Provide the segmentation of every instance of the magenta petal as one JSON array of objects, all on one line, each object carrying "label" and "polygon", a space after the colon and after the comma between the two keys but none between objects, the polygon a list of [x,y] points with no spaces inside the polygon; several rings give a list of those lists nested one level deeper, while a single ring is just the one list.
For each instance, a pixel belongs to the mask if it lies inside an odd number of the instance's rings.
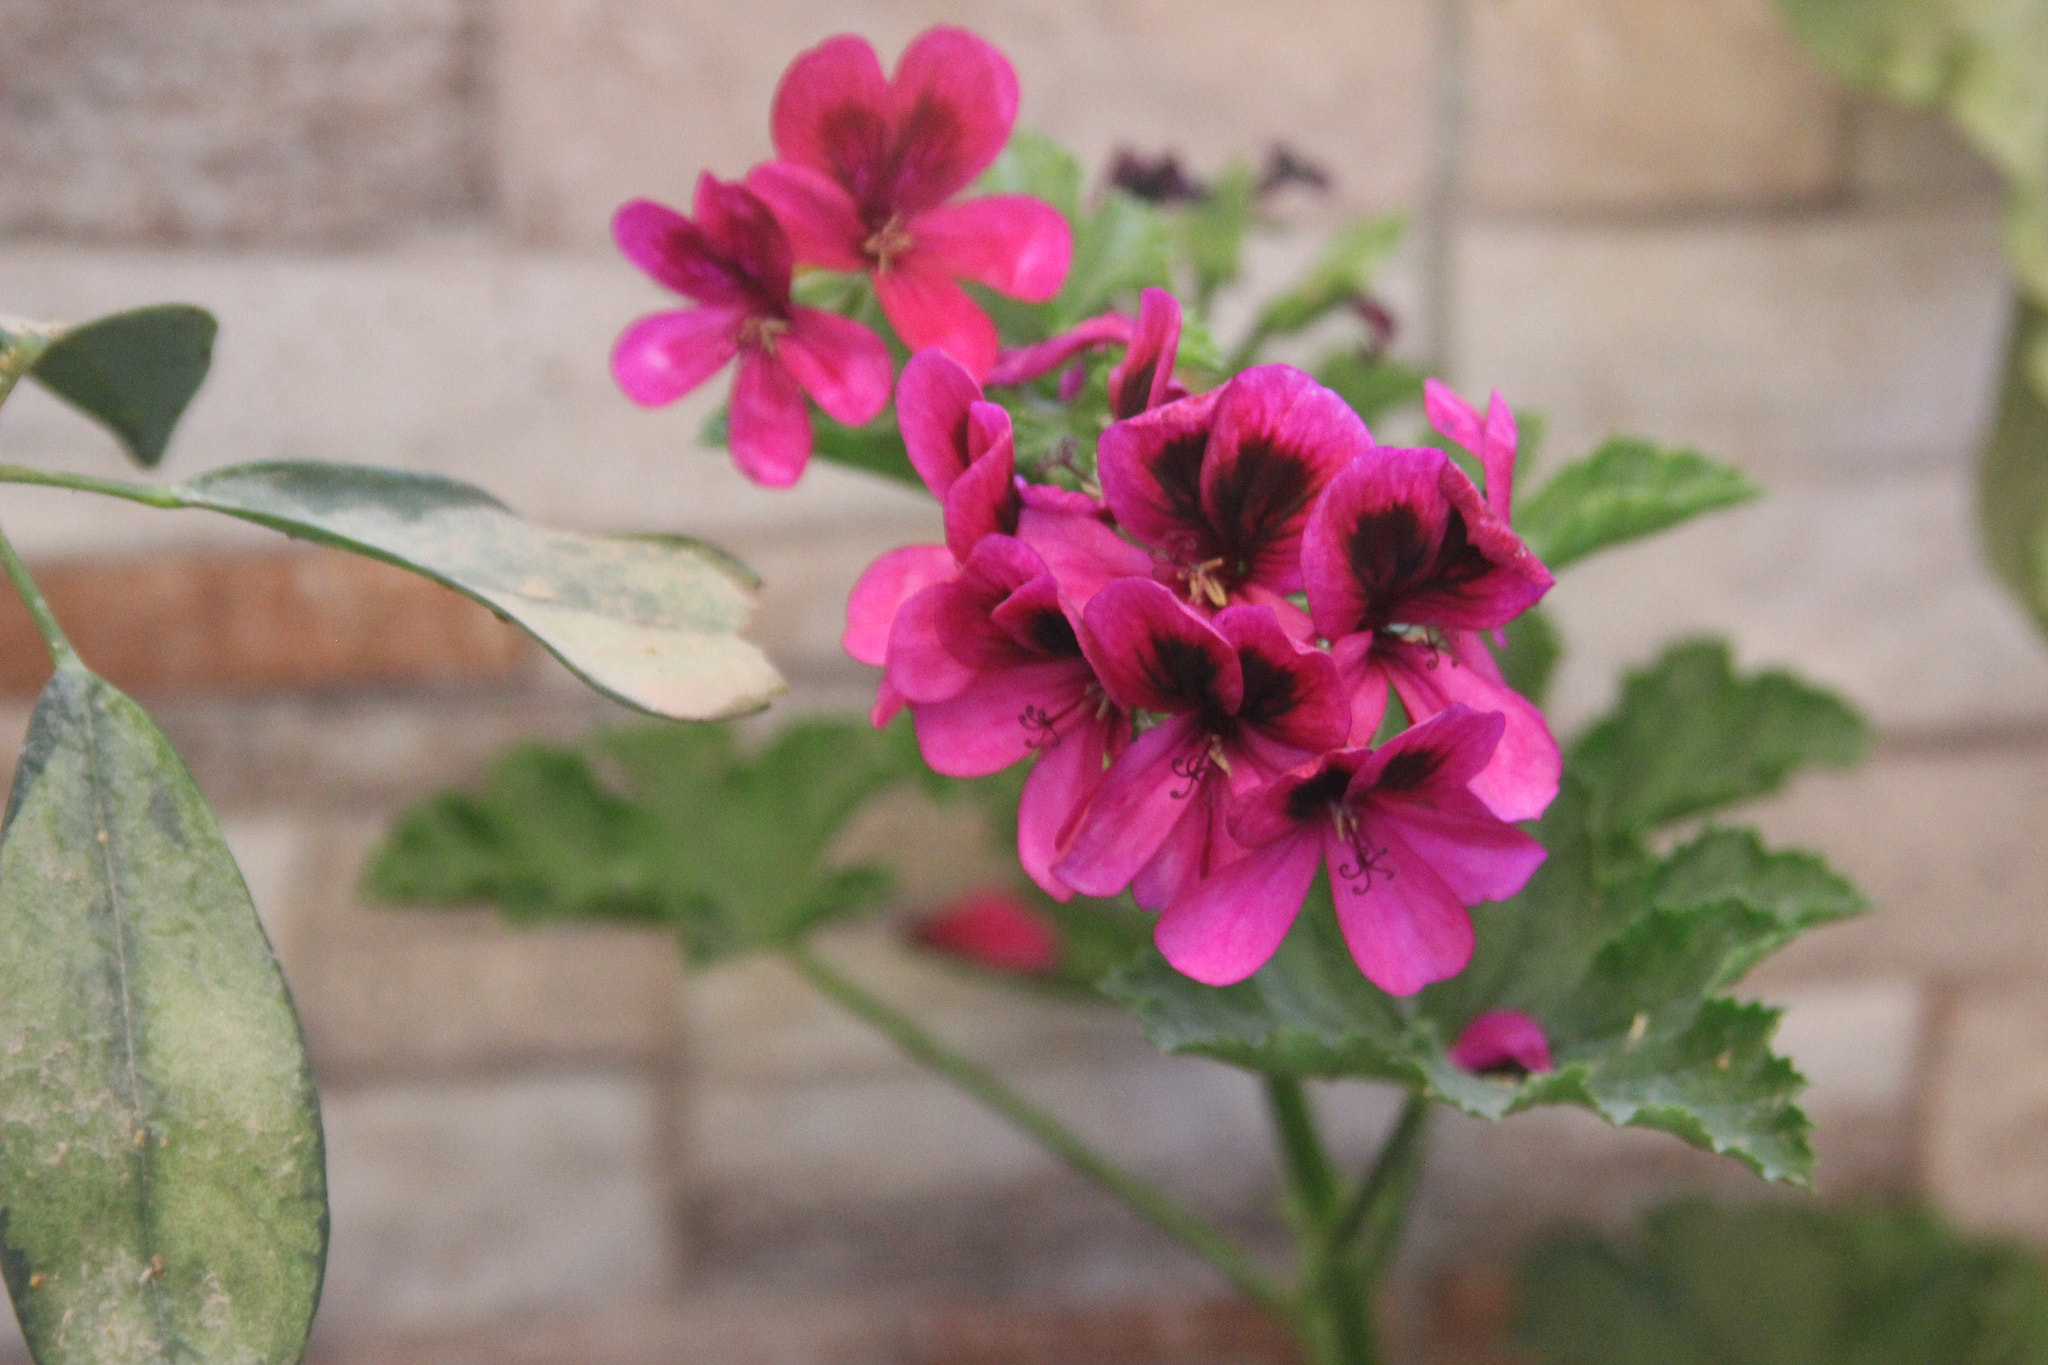
[{"label": "magenta petal", "polygon": [[947,274],[972,280],[1007,295],[1035,303],[1048,301],[1060,291],[1072,257],[1072,232],[1063,214],[1045,202],[1025,195],[991,195],[940,207],[920,215],[908,225],[920,252],[928,254]]},{"label": "magenta petal", "polygon": [[796,262],[845,272],[865,270],[869,263],[861,247],[869,234],[857,206],[844,188],[816,169],[786,161],[765,163],[748,172],[745,186],[769,206],[788,238]]},{"label": "magenta petal", "polygon": [[[1076,502],[1082,495],[1074,494],[1055,500],[1045,495],[1064,491],[1036,485],[1026,491],[1016,534],[1039,553],[1065,592],[1077,605],[1084,607],[1105,585],[1122,579],[1148,577],[1153,562],[1143,550],[1120,537],[1095,514],[1099,509]],[[1051,510],[1057,502],[1065,510]]]},{"label": "magenta petal", "polygon": [[974,377],[985,375],[992,367],[1000,347],[995,326],[974,300],[928,256],[914,249],[873,275],[880,305],[906,346],[913,350],[938,347],[962,365]]},{"label": "magenta petal", "polygon": [[1425,415],[1433,428],[1475,455],[1479,454],[1483,444],[1483,428],[1478,413],[1451,388],[1435,378],[1425,380]]},{"label": "magenta petal", "polygon": [[906,362],[897,385],[897,415],[910,461],[934,496],[942,500],[969,462],[968,423],[970,408],[984,396],[973,376],[946,352],[936,349],[921,349]]},{"label": "magenta petal", "polygon": [[1184,804],[1186,808],[1153,855],[1133,877],[1129,890],[1135,903],[1147,911],[1160,912],[1199,881],[1222,870],[1242,857],[1245,852],[1228,833],[1228,818],[1232,804],[1227,782],[1220,770],[1208,770],[1195,780]]},{"label": "magenta petal", "polygon": [[790,314],[790,330],[777,340],[777,355],[804,391],[834,420],[850,425],[860,425],[876,417],[888,403],[894,370],[885,343],[869,328],[836,314],[806,307],[794,307]]},{"label": "magenta petal", "polygon": [[1291,365],[1263,365],[1241,372],[1222,389],[1200,478],[1201,503],[1221,542],[1251,562],[1247,577],[1285,595],[1302,587],[1301,543],[1312,505],[1332,479],[1356,458],[1375,448],[1365,424],[1345,401]]},{"label": "magenta petal", "polygon": [[1155,943],[1171,965],[1193,979],[1212,986],[1230,985],[1251,976],[1273,956],[1295,919],[1315,876],[1321,848],[1313,832],[1306,831],[1254,852],[1189,888],[1167,906],[1155,929]]},{"label": "magenta petal", "polygon": [[775,92],[771,117],[772,138],[779,156],[850,185],[855,171],[882,160],[890,144],[889,84],[876,53],[866,40],[853,35],[838,35],[799,55],[787,68]]},{"label": "magenta petal", "polygon": [[887,679],[911,703],[940,702],[958,695],[977,680],[981,670],[958,658],[949,647],[946,625],[956,583],[938,583],[905,600],[893,621],[886,656]]},{"label": "magenta petal", "polygon": [[1099,475],[1105,499],[1120,525],[1141,542],[1169,553],[1198,549],[1191,541],[1200,534],[1192,522],[1201,515],[1201,470],[1220,389],[1184,399],[1110,425],[1098,443]]},{"label": "magenta petal", "polygon": [[1083,895],[1103,896],[1117,895],[1152,857],[1186,811],[1190,785],[1184,774],[1190,760],[1204,752],[1208,739],[1187,717],[1173,717],[1143,733],[1113,763],[1075,833],[1070,851],[1054,868],[1057,877]]},{"label": "magenta petal", "polygon": [[1008,535],[1017,529],[1020,507],[1014,480],[1014,446],[1007,430],[998,442],[966,468],[944,497],[944,519],[948,545],[963,562],[986,535]]},{"label": "magenta petal", "polygon": [[1085,667],[1074,661],[1051,661],[983,672],[959,694],[946,701],[911,706],[918,739],[927,763],[935,771],[952,777],[978,777],[993,773],[1024,759],[1049,738],[1045,726],[1032,718],[1056,715],[1076,705],[1089,682]]},{"label": "magenta petal", "polygon": [[809,415],[802,391],[790,373],[775,357],[751,349],[742,356],[730,403],[728,444],[737,466],[751,481],[766,487],[789,487],[801,476],[811,454],[812,442]]},{"label": "magenta petal", "polygon": [[1486,480],[1485,493],[1488,505],[1494,516],[1505,524],[1511,517],[1513,479],[1518,439],[1518,430],[1512,411],[1497,390],[1490,394],[1483,444],[1480,455]]},{"label": "magenta petal", "polygon": [[1001,353],[987,380],[990,385],[1013,385],[1025,383],[1052,372],[1091,347],[1130,342],[1134,325],[1129,318],[1117,313],[1106,313],[1083,321],[1067,332],[1033,345]]},{"label": "magenta petal", "polygon": [[1393,622],[1415,578],[1436,560],[1450,512],[1438,477],[1448,458],[1436,450],[1381,447],[1347,467],[1331,482],[1308,521],[1301,548],[1303,576],[1312,615],[1324,636],[1334,639],[1357,632],[1370,632]]},{"label": "magenta petal", "polygon": [[1482,1014],[1468,1024],[1448,1052],[1451,1061],[1465,1070],[1482,1073],[1514,1068],[1530,1075],[1554,1069],[1547,1039],[1539,1023],[1528,1014],[1510,1010],[1494,1010]]},{"label": "magenta petal", "polygon": [[848,599],[842,644],[847,654],[862,663],[879,666],[885,662],[889,632],[903,603],[926,587],[951,580],[959,570],[953,555],[945,546],[911,545],[889,551],[871,564],[855,584]]},{"label": "magenta petal", "polygon": [[1165,290],[1149,286],[1140,295],[1140,316],[1126,356],[1109,373],[1107,383],[1112,416],[1120,420],[1164,404],[1170,389],[1182,324],[1182,312],[1177,300]]},{"label": "magenta petal", "polygon": [[1473,797],[1466,808],[1453,797],[1434,808],[1418,804],[1388,802],[1376,807],[1375,830],[1396,824],[1407,846],[1425,860],[1464,905],[1503,900],[1518,893],[1545,859],[1546,851],[1533,837],[1495,816]]},{"label": "magenta petal", "polygon": [[1072,838],[1104,778],[1106,761],[1114,757],[1128,736],[1128,718],[1117,710],[1100,717],[1091,710],[1040,748],[1038,759],[1025,783],[1018,808],[1018,847],[1021,866],[1037,885],[1060,901],[1068,900],[1074,892],[1053,870],[1070,846]]},{"label": "magenta petal", "polygon": [[698,179],[692,211],[704,241],[735,275],[746,281],[760,304],[779,305],[788,301],[792,280],[792,244],[768,205],[742,184],[721,182],[706,172]]},{"label": "magenta petal", "polygon": [[1324,838],[1337,916],[1352,956],[1367,979],[1394,996],[1410,996],[1430,983],[1454,977],[1470,960],[1475,938],[1467,907],[1425,860],[1407,847],[1397,830],[1372,827],[1364,835],[1375,843],[1368,866],[1361,867],[1358,851],[1331,833]]},{"label": "magenta petal", "polygon": [[1244,674],[1237,651],[1213,628],[1186,609],[1167,588],[1149,579],[1125,579],[1107,585],[1087,603],[1079,639],[1107,694],[1129,709],[1179,713],[1201,711],[1235,715],[1244,696]]},{"label": "magenta petal", "polygon": [[890,207],[907,216],[943,203],[966,186],[995,160],[1009,139],[1018,109],[1019,91],[1014,68],[1000,50],[966,29],[941,25],[925,30],[905,48],[897,63],[888,96],[895,159],[886,185],[877,185]]},{"label": "magenta petal", "polygon": [[[1478,712],[1459,704],[1410,725],[1379,748],[1359,771],[1353,786],[1354,795],[1369,791],[1388,793],[1400,799],[1430,799],[1446,793],[1463,793],[1470,781],[1486,767],[1504,729],[1504,720],[1498,712]],[[1403,646],[1420,654],[1427,653],[1421,646]]]},{"label": "magenta petal", "polygon": [[754,301],[724,261],[719,260],[696,225],[672,208],[643,199],[627,202],[616,211],[611,222],[614,241],[627,259],[663,286],[699,302],[723,308],[746,308]]},{"label": "magenta petal", "polygon": [[1539,817],[1557,794],[1561,775],[1562,753],[1540,709],[1505,684],[1488,655],[1484,641],[1474,632],[1446,632],[1448,649],[1434,653],[1410,644],[1381,648],[1386,673],[1413,719],[1420,721],[1459,703],[1477,712],[1496,712],[1504,717],[1505,729],[1484,770],[1470,780],[1471,789],[1502,819],[1516,821]]},{"label": "magenta petal", "polygon": [[1352,722],[1347,742],[1353,745],[1367,745],[1375,737],[1384,717],[1389,689],[1387,674],[1375,649],[1376,637],[1370,633],[1342,636],[1331,645],[1331,656],[1338,669],[1341,683],[1350,698]]},{"label": "magenta petal", "polygon": [[738,351],[737,334],[744,315],[726,308],[700,308],[649,315],[630,325],[612,349],[611,366],[616,383],[629,399],[643,406],[656,406],[674,401],[699,386],[734,358]]}]

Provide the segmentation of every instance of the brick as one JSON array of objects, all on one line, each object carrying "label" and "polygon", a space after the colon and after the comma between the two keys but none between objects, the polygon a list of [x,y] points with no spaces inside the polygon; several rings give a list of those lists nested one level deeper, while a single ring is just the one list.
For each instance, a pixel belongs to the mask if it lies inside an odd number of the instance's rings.
[{"label": "brick", "polygon": [[1569,734],[1609,703],[1623,668],[1645,664],[1669,641],[1706,632],[1732,638],[1742,667],[1785,666],[1842,694],[1884,730],[1932,734],[1976,727],[2029,725],[2048,716],[2048,661],[2032,626],[1983,569],[1974,530],[1974,493],[1961,470],[1947,477],[1875,480],[1863,485],[1786,487],[1747,508],[1721,514],[1568,569],[1548,600],[1561,622],[1568,649],[1551,697],[1553,722]]},{"label": "brick", "polygon": [[564,1074],[455,1084],[330,1087],[323,1093],[333,1231],[322,1313],[323,1330],[341,1335],[572,1308],[584,1311],[655,1300],[671,1282],[677,1263],[659,1154],[659,1088],[645,1078],[603,1073]]},{"label": "brick", "polygon": [[1755,812],[1756,822],[1774,844],[1814,848],[1859,885],[1874,904],[1871,915],[1807,935],[1764,967],[1757,978],[1771,987],[1805,981],[1907,975],[1981,983],[2023,976],[2048,956],[2048,927],[2039,911],[2048,900],[2048,747],[2021,738],[1952,749],[1881,749],[1871,763],[1853,774],[1804,776],[1786,794]]},{"label": "brick", "polygon": [[680,972],[676,942],[666,931],[595,925],[520,927],[505,925],[493,911],[405,910],[366,906],[349,893],[361,876],[376,827],[335,822],[298,890],[304,927],[286,965],[316,1068],[325,1079],[397,1074],[450,1076],[481,1069],[523,1066],[597,1064],[669,1068],[674,1054],[674,995]]},{"label": "brick", "polygon": [[499,0],[498,88],[501,193],[514,227],[526,240],[596,249],[614,206],[633,195],[685,202],[700,168],[731,178],[770,154],[767,113],[780,72],[798,52],[836,32],[859,32],[875,43],[886,65],[910,38],[934,21],[966,24],[1003,48],[1017,65],[1022,91],[1021,124],[1069,141],[1090,168],[1102,168],[1115,147],[1177,148],[1204,174],[1235,152],[1257,154],[1277,138],[1330,165],[1346,204],[1388,207],[1417,200],[1427,164],[1431,35],[1426,7],[1385,0],[1273,0],[1251,26],[1228,0],[1160,0],[1106,7],[1037,0],[1028,3],[884,4],[869,0],[768,0],[742,11],[641,0]]},{"label": "brick", "polygon": [[[91,665],[122,688],[139,692],[289,690],[506,679],[530,662],[526,637],[487,609],[427,579],[378,562],[329,550],[290,552],[168,555],[113,562],[73,562],[36,567],[37,578],[72,642]],[[0,690],[30,695],[40,690],[50,671],[26,609],[12,598],[0,600]]]},{"label": "brick", "polygon": [[482,182],[472,23],[464,0],[307,0],[286,7],[208,0],[165,7],[140,0],[7,0],[0,18],[9,35],[0,67],[0,230],[126,241],[328,244],[384,236],[407,224],[471,211],[480,202]]},{"label": "brick", "polygon": [[1929,1192],[1944,1210],[1968,1229],[2024,1237],[2036,1243],[2048,1238],[2048,1070],[2040,1062],[2048,1045],[2048,1009],[2043,1008],[2038,980],[1997,989],[1981,989],[1958,1000],[1936,1053],[1926,1125],[1925,1171]]},{"label": "brick", "polygon": [[1812,202],[1838,192],[1843,176],[1843,108],[1837,86],[1797,46],[1770,0],[1700,0],[1682,5],[1634,0],[1462,0],[1470,35],[1469,152],[1464,174],[1469,201],[1483,211],[1663,211]]},{"label": "brick", "polygon": [[1469,390],[1501,389],[1515,405],[1546,414],[1548,459],[1577,455],[1615,431],[1693,445],[1747,469],[1771,485],[1955,469],[1969,458],[1989,416],[2003,345],[2009,291],[1994,205],[1980,202],[1928,212],[1663,225],[1476,225],[1463,230],[1455,247],[1452,370]]}]

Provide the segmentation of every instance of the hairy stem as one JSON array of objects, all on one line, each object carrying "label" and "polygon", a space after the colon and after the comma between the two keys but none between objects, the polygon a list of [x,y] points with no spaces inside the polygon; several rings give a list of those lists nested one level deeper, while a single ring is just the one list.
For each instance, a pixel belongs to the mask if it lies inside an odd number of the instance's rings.
[{"label": "hairy stem", "polygon": [[61,668],[78,662],[78,657],[26,565],[4,533],[0,531],[0,565],[25,604],[50,654],[54,665]]},{"label": "hairy stem", "polygon": [[1232,1242],[1200,1216],[1151,1183],[1111,1162],[1057,1119],[1031,1103],[978,1064],[940,1042],[920,1024],[872,995],[802,943],[785,946],[783,954],[796,970],[833,1001],[880,1032],[908,1056],[945,1077],[1085,1177],[1113,1195],[1154,1226],[1202,1256],[1238,1288],[1276,1316],[1292,1320],[1292,1306],[1287,1295]]}]

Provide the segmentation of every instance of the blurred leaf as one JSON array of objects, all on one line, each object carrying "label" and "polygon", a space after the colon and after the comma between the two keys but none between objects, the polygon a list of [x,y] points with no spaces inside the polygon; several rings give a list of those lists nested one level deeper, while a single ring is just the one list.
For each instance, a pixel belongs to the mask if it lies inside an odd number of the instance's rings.
[{"label": "blurred leaf", "polygon": [[211,314],[191,305],[163,304],[111,315],[62,332],[41,354],[29,371],[40,384],[112,430],[138,465],[153,469],[160,461],[177,422],[209,371],[217,326]]},{"label": "blurred leaf", "polygon": [[1634,832],[1774,792],[1793,771],[1808,766],[1848,767],[1862,759],[1870,738],[1863,720],[1842,701],[1775,670],[1737,680],[1725,643],[1701,641],[1674,647],[1650,667],[1625,678],[1622,699],[1611,716],[1594,727],[1574,748],[1573,765],[1595,794],[1594,825],[1611,831]]},{"label": "blurred leaf", "polygon": [[365,872],[366,891],[380,901],[429,904],[495,903],[516,919],[625,919],[675,926],[693,959],[706,962],[791,941],[820,924],[872,909],[888,895],[889,877],[878,865],[838,865],[829,856],[832,843],[854,814],[873,796],[912,777],[901,741],[859,722],[805,721],[788,727],[755,753],[741,752],[727,726],[644,727],[601,734],[578,751],[528,745],[501,758],[479,793],[438,795],[403,814]]},{"label": "blurred leaf", "polygon": [[1585,1231],[1556,1235],[1535,1246],[1523,1261],[1518,1337],[1543,1365],[2031,1365],[2048,1361],[2048,1283],[2030,1255],[2016,1247],[1963,1239],[1924,1213],[1774,1203],[1727,1209],[1687,1201],[1653,1213],[1627,1241],[1616,1243]]},{"label": "blurred leaf", "polygon": [[822,459],[905,483],[922,490],[925,486],[910,462],[892,405],[867,424],[857,427],[844,425],[815,410],[812,415],[814,454]]},{"label": "blurred leaf", "polygon": [[1506,645],[1496,658],[1508,686],[1541,707],[1553,672],[1562,654],[1562,643],[1552,618],[1539,607],[1523,612],[1505,628]]},{"label": "blurred leaf", "polygon": [[711,547],[682,537],[601,535],[547,529],[522,520],[494,498],[470,485],[428,474],[335,464],[280,462],[224,467],[180,483],[153,485],[96,484],[100,490],[155,506],[208,509],[413,570],[462,592],[529,632],[590,685],[620,702],[661,715],[694,720],[758,710],[785,686],[760,649],[737,634],[751,619],[757,582],[741,564]]},{"label": "blurred leaf", "polygon": [[1337,234],[1317,264],[1291,289],[1267,301],[1234,356],[1232,369],[1252,364],[1266,339],[1302,332],[1356,296],[1369,291],[1375,274],[1395,249],[1406,229],[1406,220],[1398,214],[1351,222]]},{"label": "blurred leaf", "polygon": [[1006,193],[1031,195],[1054,205],[1071,223],[1078,218],[1083,172],[1077,159],[1055,140],[1040,134],[1021,130],[1014,133],[1006,147],[973,187],[980,193]]},{"label": "blurred leaf", "polygon": [[1699,515],[1755,498],[1762,491],[1740,472],[1688,450],[1664,450],[1634,438],[1612,438],[1587,457],[1565,466],[1531,495],[1519,499],[1514,519],[1515,527],[1539,558],[1554,571],[1602,549],[1663,530]]},{"label": "blurred leaf", "polygon": [[1979,477],[1979,513],[1988,557],[1997,575],[2032,614],[2043,630],[2048,632],[2048,411],[2024,370],[2025,352],[2036,339],[2048,340],[2048,312],[2022,300],[2015,315],[1996,420],[1981,457]]},{"label": "blurred leaf", "polygon": [[43,1365],[183,1360],[295,1363],[301,1358],[319,1294],[327,1239],[324,1161],[316,1095],[291,1003],[247,890],[211,813],[165,738],[130,699],[74,663],[59,667],[33,715],[0,841],[0,1106],[0,1264],[25,1335]]},{"label": "blurred leaf", "polygon": [[1239,278],[1244,238],[1256,215],[1256,177],[1250,164],[1241,158],[1230,161],[1205,198],[1178,214],[1177,225],[1181,254],[1187,263],[1194,284],[1195,314],[1205,315],[1216,291]]},{"label": "blurred leaf", "polygon": [[1105,192],[1094,211],[1076,221],[1073,259],[1064,286],[1046,311],[1046,335],[1058,334],[1091,317],[1122,305],[1135,314],[1135,298],[1145,286],[1169,288],[1173,238],[1169,223],[1156,208],[1114,188]]},{"label": "blurred leaf", "polygon": [[1369,358],[1354,347],[1329,352],[1315,367],[1316,380],[1339,394],[1369,426],[1397,411],[1422,405],[1426,372],[1387,357]]}]

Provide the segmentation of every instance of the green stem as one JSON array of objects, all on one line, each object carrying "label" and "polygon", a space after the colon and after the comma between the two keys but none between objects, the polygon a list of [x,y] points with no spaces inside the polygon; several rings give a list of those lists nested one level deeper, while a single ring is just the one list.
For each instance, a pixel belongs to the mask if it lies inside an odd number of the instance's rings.
[{"label": "green stem", "polygon": [[1337,1198],[1337,1181],[1323,1146],[1312,1109],[1302,1084],[1292,1076],[1268,1075],[1263,1079],[1268,1107],[1274,1123],[1291,1192],[1303,1225],[1320,1230]]},{"label": "green stem", "polygon": [[78,657],[26,565],[4,533],[0,531],[0,565],[27,607],[38,631],[43,639],[55,666],[61,668],[78,663]]},{"label": "green stem", "polygon": [[1392,1211],[1388,1205],[1404,1201],[1421,1153],[1430,1105],[1428,1098],[1418,1091],[1411,1091],[1395,1126],[1366,1176],[1360,1181],[1340,1213],[1328,1226],[1328,1245],[1339,1253],[1349,1248],[1369,1221],[1380,1222]]},{"label": "green stem", "polygon": [[822,993],[884,1035],[909,1057],[939,1073],[1161,1230],[1206,1259],[1243,1292],[1278,1317],[1292,1320],[1292,1304],[1281,1288],[1224,1235],[1170,1195],[1107,1159],[1055,1118],[1028,1101],[976,1063],[942,1044],[917,1022],[873,996],[801,943],[785,946],[783,956]]},{"label": "green stem", "polygon": [[0,482],[56,487],[105,495],[160,508],[173,509],[185,507],[187,503],[174,492],[165,487],[63,472],[0,464]]}]

